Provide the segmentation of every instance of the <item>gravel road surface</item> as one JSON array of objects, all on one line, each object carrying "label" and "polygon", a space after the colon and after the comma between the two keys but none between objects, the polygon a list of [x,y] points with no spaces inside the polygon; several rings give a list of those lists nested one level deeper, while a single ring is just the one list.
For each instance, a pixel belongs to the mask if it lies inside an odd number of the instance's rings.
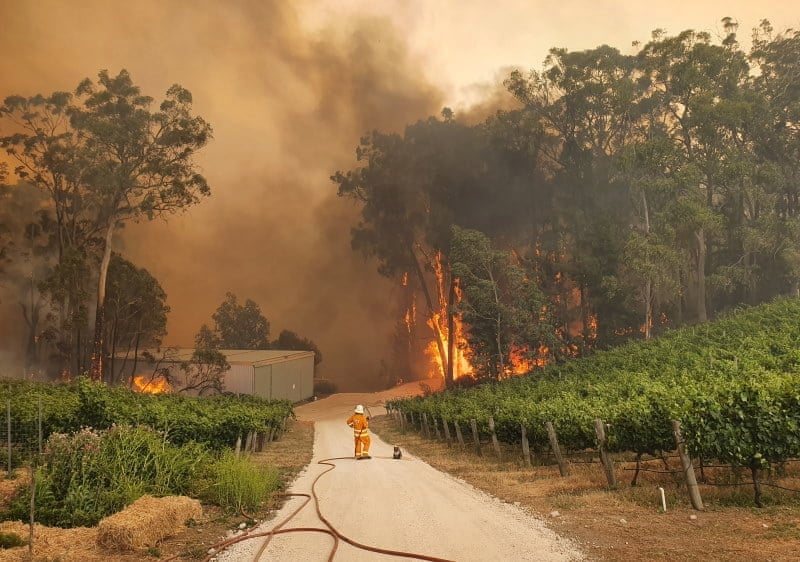
[{"label": "gravel road surface", "polygon": [[[372,415],[384,414],[383,401],[392,396],[392,391],[370,394],[338,394],[296,408],[297,418],[315,421],[314,456],[310,464],[294,481],[289,492],[311,493],[314,479],[330,467],[318,464],[319,460],[337,457],[349,457],[334,461],[336,468],[320,477],[316,485],[321,513],[339,532],[359,543],[375,547],[462,562],[513,561],[563,561],[582,560],[583,556],[575,545],[557,535],[539,519],[517,507],[495,499],[463,482],[433,468],[405,451],[401,460],[392,459],[393,446],[372,433],[371,460],[354,461],[352,431],[344,422],[358,402],[367,405]],[[334,538],[321,532],[277,534],[257,560],[291,562],[328,561],[334,542]],[[265,539],[255,538],[234,545],[216,557],[219,562],[254,561]],[[361,550],[340,540],[334,559],[339,562],[413,559]],[[325,528],[325,524],[318,518],[313,500],[282,528],[304,527]],[[250,532],[269,531],[302,503],[302,498],[291,498],[273,519]]]}]

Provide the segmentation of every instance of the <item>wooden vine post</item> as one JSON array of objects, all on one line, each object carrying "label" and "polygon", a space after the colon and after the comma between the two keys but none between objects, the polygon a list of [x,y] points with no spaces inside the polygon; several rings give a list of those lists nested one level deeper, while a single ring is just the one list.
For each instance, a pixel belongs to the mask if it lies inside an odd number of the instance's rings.
[{"label": "wooden vine post", "polygon": [[564,477],[568,476],[568,468],[560,450],[556,432],[551,421],[547,421],[545,425],[548,434],[548,438],[554,455],[557,461],[559,467],[560,475]]},{"label": "wooden vine post", "polygon": [[494,420],[491,415],[489,418],[489,428],[491,436],[493,447],[497,456],[498,460],[501,460],[501,452],[498,439],[496,433],[495,428],[495,424]]},{"label": "wooden vine post", "polygon": [[689,493],[692,506],[697,510],[703,510],[704,506],[699,491],[692,463],[691,458],[686,451],[685,442],[681,433],[681,425],[679,420],[672,420],[672,430],[676,445],[682,464],[684,476]]},{"label": "wooden vine post", "polygon": [[527,435],[527,430],[524,421],[521,425],[521,441],[523,456],[525,462],[528,467],[531,467],[532,465],[529,442]]},{"label": "wooden vine post", "polygon": [[614,470],[613,462],[607,450],[606,444],[605,425],[601,419],[594,419],[594,427],[598,442],[598,447],[600,458],[604,468],[609,486],[612,488],[617,488],[617,482]]},{"label": "wooden vine post", "polygon": [[442,416],[442,423],[446,441],[448,446],[448,447],[452,447],[452,440],[448,424],[446,417]]},{"label": "wooden vine post", "polygon": [[462,450],[465,448],[465,444],[462,433],[460,427],[460,425],[456,419],[453,423],[454,423],[455,432],[456,432],[457,439]]},{"label": "wooden vine post", "polygon": [[423,433],[425,437],[429,439],[431,438],[429,425],[428,424],[428,420],[427,415],[424,411],[422,414],[423,426]]},{"label": "wooden vine post", "polygon": [[470,419],[470,424],[473,436],[474,443],[476,448],[476,452],[478,456],[482,456],[482,451],[477,427],[477,423],[475,419]]},{"label": "wooden vine post", "polygon": [[433,419],[434,430],[436,438],[437,441],[441,441],[441,435],[438,424],[438,418],[432,415]]}]

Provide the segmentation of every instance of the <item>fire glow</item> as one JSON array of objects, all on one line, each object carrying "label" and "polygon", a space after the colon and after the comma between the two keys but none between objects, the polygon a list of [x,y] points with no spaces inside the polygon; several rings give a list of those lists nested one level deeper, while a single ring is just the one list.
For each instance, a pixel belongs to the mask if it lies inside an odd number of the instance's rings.
[{"label": "fire glow", "polygon": [[[426,321],[434,335],[434,339],[426,346],[425,353],[430,359],[428,378],[446,377],[446,365],[445,360],[449,360],[450,341],[451,335],[448,328],[448,318],[447,285],[442,265],[442,255],[438,253],[433,266],[436,282],[438,302],[438,310]],[[470,350],[465,334],[466,330],[460,315],[454,314],[452,320],[453,336],[453,379],[473,375],[474,370],[469,360]],[[513,347],[509,355],[509,362],[505,368],[504,377],[526,374],[535,368],[546,365],[548,349],[543,345],[537,352],[536,357],[530,358],[527,347]],[[460,303],[463,297],[457,279],[454,285],[454,304]],[[415,308],[413,302],[405,317],[407,323],[414,317]],[[441,356],[440,349],[444,349],[445,357]],[[436,342],[437,333],[442,340]]]},{"label": "fire glow", "polygon": [[[448,305],[446,295],[447,284],[442,265],[442,255],[437,254],[433,264],[438,298],[438,310],[432,313],[427,323],[433,334],[433,338],[425,348],[425,354],[429,359],[428,378],[446,378],[446,360],[451,348],[449,342],[451,336],[448,329]],[[534,370],[546,367],[552,360],[552,350],[546,345],[542,344],[533,352],[526,346],[512,346],[501,377],[505,378],[526,374]],[[471,355],[466,335],[466,329],[460,316],[456,314],[452,318],[453,338],[453,379],[473,375],[474,371],[469,359]],[[560,339],[565,342],[574,337],[581,337],[589,344],[597,339],[598,324],[596,315],[589,314],[584,318],[578,317],[556,331]],[[577,287],[571,286],[565,291],[566,297],[563,304],[561,295],[555,295],[554,300],[557,305],[573,309],[580,309],[583,295]],[[580,352],[580,346],[574,343],[565,343],[560,352],[566,355],[577,356]],[[416,306],[413,299],[405,315],[406,326],[410,326],[416,320]],[[462,294],[456,279],[454,295],[454,305],[462,301]],[[564,283],[561,273],[556,273],[555,277],[556,283]],[[407,282],[407,276],[403,276],[404,287]],[[542,311],[543,318],[547,310],[546,306]]]},{"label": "fire glow", "polygon": [[167,393],[171,390],[169,384],[165,378],[161,377],[146,377],[141,375],[133,377],[133,382],[136,389],[137,390],[142,393],[155,394]]}]

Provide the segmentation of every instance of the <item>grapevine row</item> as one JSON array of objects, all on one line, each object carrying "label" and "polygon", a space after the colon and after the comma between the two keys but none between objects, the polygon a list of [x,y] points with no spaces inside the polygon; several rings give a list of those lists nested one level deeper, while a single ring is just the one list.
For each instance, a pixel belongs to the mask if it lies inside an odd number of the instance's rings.
[{"label": "grapevine row", "polygon": [[652,341],[632,343],[588,357],[549,367],[523,376],[467,389],[454,389],[426,396],[389,401],[387,408],[467,424],[474,418],[484,434],[492,417],[498,439],[510,443],[520,443],[520,424],[524,424],[532,447],[546,448],[548,441],[545,422],[552,421],[562,447],[575,451],[594,447],[597,441],[592,422],[598,417],[608,424],[607,437],[609,450],[653,454],[675,449],[670,420],[680,420],[690,455],[758,470],[800,455],[800,299],[781,299],[762,306],[741,309],[717,321],[672,331]]}]

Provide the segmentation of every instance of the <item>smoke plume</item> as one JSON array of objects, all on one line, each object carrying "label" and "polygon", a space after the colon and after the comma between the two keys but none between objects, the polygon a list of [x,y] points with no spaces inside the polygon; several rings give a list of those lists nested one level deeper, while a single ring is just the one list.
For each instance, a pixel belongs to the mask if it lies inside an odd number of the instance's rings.
[{"label": "smoke plume", "polygon": [[[95,79],[98,71],[106,68],[113,75],[126,68],[143,93],[160,101],[168,87],[177,82],[193,93],[195,113],[212,123],[215,138],[197,159],[212,188],[212,197],[180,216],[128,226],[115,248],[134,263],[149,270],[164,286],[171,309],[166,344],[190,346],[200,325],[207,322],[228,291],[257,302],[271,323],[273,337],[286,328],[315,341],[324,355],[321,374],[334,380],[342,390],[375,387],[380,360],[386,356],[393,318],[389,305],[392,287],[375,272],[375,266],[350,250],[349,230],[358,214],[350,201],[339,199],[329,174],[353,166],[359,136],[371,128],[400,131],[404,125],[441,110],[442,94],[428,82],[401,37],[387,20],[375,17],[349,18],[312,30],[301,15],[314,4],[281,1],[221,2],[143,1],[122,4],[95,0],[76,3],[47,0],[0,5],[0,45],[6,55],[0,59],[0,97],[73,90],[84,77]],[[4,334],[15,332],[6,313]]]}]

